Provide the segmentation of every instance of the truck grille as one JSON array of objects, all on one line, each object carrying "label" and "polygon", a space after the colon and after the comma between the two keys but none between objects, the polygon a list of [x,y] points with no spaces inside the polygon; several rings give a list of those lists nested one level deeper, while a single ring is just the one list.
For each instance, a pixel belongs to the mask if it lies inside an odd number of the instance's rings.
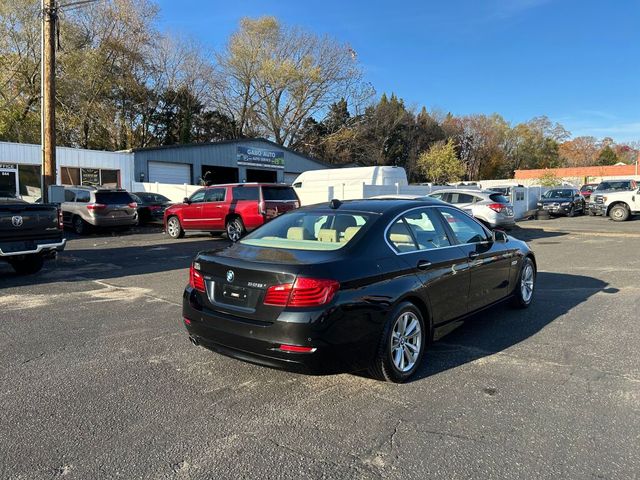
[{"label": "truck grille", "polygon": [[594,203],[601,204],[605,203],[604,202],[604,199],[602,195],[595,195],[594,198]]}]

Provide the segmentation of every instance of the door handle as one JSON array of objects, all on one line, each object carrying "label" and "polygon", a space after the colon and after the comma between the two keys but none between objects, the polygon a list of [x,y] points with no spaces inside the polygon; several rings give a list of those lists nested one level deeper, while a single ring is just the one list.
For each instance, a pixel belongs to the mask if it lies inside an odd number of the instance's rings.
[{"label": "door handle", "polygon": [[472,260],[477,259],[480,255],[479,253],[475,252],[470,252],[468,256],[468,258]]},{"label": "door handle", "polygon": [[216,208],[222,208],[222,206],[221,205],[217,205]]},{"label": "door handle", "polygon": [[426,260],[419,260],[417,264],[417,268],[421,270],[424,270],[430,267],[432,264],[430,261]]}]

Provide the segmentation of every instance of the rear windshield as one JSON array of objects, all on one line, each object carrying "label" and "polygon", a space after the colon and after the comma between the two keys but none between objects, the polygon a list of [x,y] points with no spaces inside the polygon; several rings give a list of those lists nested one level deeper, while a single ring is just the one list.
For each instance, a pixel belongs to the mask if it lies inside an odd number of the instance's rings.
[{"label": "rear windshield", "polygon": [[608,190],[612,190],[617,191],[615,190],[623,191],[632,189],[631,182],[627,181],[611,181],[607,182],[601,182],[596,189],[598,191]]},{"label": "rear windshield", "polygon": [[493,202],[504,204],[508,204],[509,200],[503,195],[499,193],[493,193],[495,194],[490,194],[489,197]]},{"label": "rear windshield", "polygon": [[252,200],[259,201],[259,189],[256,187],[234,187],[232,190],[233,200]]},{"label": "rear windshield", "polygon": [[546,192],[541,196],[544,198],[568,198],[573,196],[573,191],[569,189],[561,189],[559,190],[550,190]]},{"label": "rear windshield", "polygon": [[297,201],[298,199],[293,188],[289,187],[262,187],[263,200],[268,201]]},{"label": "rear windshield", "polygon": [[103,204],[130,204],[133,200],[128,192],[96,192],[96,202]]},{"label": "rear windshield", "polygon": [[170,201],[168,198],[162,195],[154,193],[140,193],[136,194],[139,198],[146,202],[153,203],[169,203]]},{"label": "rear windshield", "polygon": [[245,237],[240,243],[254,246],[301,250],[329,251],[340,249],[349,243],[365,226],[371,222],[372,214],[367,214],[344,212],[337,213],[317,212],[301,212],[297,211],[280,216]]}]

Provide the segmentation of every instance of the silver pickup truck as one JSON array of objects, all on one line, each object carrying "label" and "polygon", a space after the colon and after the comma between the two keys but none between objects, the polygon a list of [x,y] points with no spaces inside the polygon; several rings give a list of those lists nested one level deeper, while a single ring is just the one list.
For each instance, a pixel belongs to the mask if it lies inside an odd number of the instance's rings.
[{"label": "silver pickup truck", "polygon": [[7,261],[18,274],[30,274],[38,272],[42,268],[44,260],[53,258],[64,249],[66,241],[63,237],[62,218],[60,210],[57,206],[44,204],[30,204],[20,199],[6,195],[0,195],[0,261]]}]

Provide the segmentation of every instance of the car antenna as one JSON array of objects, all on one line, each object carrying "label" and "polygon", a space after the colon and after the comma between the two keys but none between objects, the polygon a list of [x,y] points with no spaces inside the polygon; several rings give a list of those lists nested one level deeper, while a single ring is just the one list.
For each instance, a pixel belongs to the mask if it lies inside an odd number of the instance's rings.
[{"label": "car antenna", "polygon": [[336,199],[332,199],[329,204],[329,206],[331,209],[335,209],[339,208],[342,204],[342,203],[340,200]]}]

